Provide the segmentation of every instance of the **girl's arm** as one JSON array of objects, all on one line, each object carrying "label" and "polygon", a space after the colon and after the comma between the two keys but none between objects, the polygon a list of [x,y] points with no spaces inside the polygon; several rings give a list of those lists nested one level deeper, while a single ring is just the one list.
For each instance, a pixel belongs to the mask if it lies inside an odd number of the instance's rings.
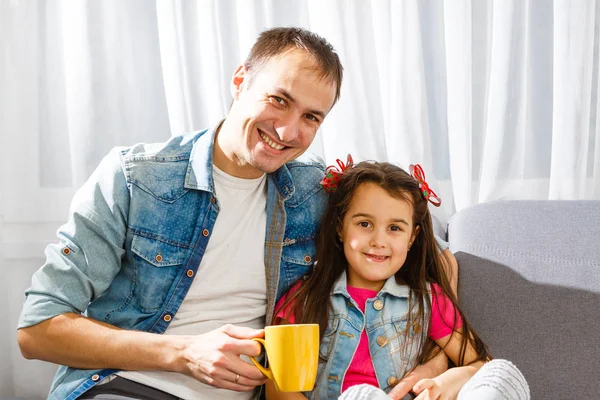
[{"label": "girl's arm", "polygon": [[[412,390],[416,383],[422,380],[436,377],[448,370],[448,356],[441,350],[436,356],[424,364],[417,366],[412,372],[407,375],[390,391],[389,396],[393,399],[401,399]],[[450,250],[446,249],[441,254],[444,259],[443,266],[454,294],[457,295],[458,273],[458,264],[454,255]]]},{"label": "girl's arm", "polygon": [[443,264],[445,268],[445,272],[447,276],[454,293],[457,297],[458,273],[458,263],[454,255],[450,250],[446,249],[441,253],[444,258],[444,262]]},{"label": "girl's arm", "polygon": [[396,400],[402,399],[412,390],[416,383],[427,379],[436,377],[448,370],[448,356],[441,350],[436,356],[427,362],[416,367],[413,371],[408,374],[389,392],[388,396]]},{"label": "girl's arm", "polygon": [[[452,368],[432,379],[424,379],[420,381],[413,387],[413,391],[419,395],[416,399],[420,400],[425,398],[438,399],[443,392],[444,398],[455,399],[459,392],[466,382],[484,365],[484,361],[473,362],[477,357],[477,353],[471,344],[467,342],[467,346],[464,359],[464,366]],[[445,353],[455,364],[459,364],[461,344],[461,337],[463,332],[462,328],[457,330],[454,334],[448,335],[435,341],[439,346],[443,348]]]}]

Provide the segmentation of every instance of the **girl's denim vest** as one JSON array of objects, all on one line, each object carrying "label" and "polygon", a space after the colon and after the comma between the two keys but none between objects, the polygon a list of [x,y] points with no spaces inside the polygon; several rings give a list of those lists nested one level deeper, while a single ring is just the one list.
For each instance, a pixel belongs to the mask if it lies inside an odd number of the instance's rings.
[{"label": "girl's denim vest", "polygon": [[348,292],[346,285],[346,273],[343,273],[334,286],[332,293],[332,305],[333,309],[330,313],[328,326],[320,345],[320,359],[314,391],[303,393],[310,399],[337,399],[341,394],[342,384],[346,373],[358,346],[362,331],[366,329],[371,357],[379,386],[387,392],[415,366],[418,358],[418,349],[423,346],[427,337],[429,318],[427,311],[424,319],[428,325],[424,326],[408,316],[409,304],[409,287],[396,284],[394,276],[390,277],[376,297],[367,300],[364,315]]}]

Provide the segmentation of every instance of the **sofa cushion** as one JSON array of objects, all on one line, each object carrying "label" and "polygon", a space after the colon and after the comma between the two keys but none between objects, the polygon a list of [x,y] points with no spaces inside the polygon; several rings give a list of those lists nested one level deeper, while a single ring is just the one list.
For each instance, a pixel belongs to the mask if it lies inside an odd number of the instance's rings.
[{"label": "sofa cushion", "polygon": [[596,398],[600,393],[599,351],[596,343],[600,330],[600,201],[502,201],[478,205],[458,212],[449,221],[448,238],[459,263],[459,301],[468,319],[489,346],[494,357],[510,359],[519,367],[529,382],[532,399]]}]

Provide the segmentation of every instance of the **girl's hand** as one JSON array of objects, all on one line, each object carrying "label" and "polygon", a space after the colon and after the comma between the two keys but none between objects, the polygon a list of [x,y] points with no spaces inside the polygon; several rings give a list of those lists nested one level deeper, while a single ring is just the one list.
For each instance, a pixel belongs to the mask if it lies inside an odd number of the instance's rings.
[{"label": "girl's hand", "polygon": [[455,400],[464,385],[479,369],[483,363],[479,362],[471,366],[457,367],[451,368],[444,373],[432,379],[423,379],[416,383],[413,388],[413,392],[419,395],[414,400]]},{"label": "girl's hand", "polygon": [[428,378],[434,378],[446,371],[448,366],[448,358],[442,350],[439,354],[425,364],[420,365],[407,375],[392,389],[388,395],[391,399],[399,400],[404,399],[406,395],[410,392],[416,383],[422,380],[426,380]]},{"label": "girl's hand", "polygon": [[414,400],[449,400],[454,399],[443,395],[442,389],[435,379],[421,379],[413,388],[413,392],[419,395]]}]

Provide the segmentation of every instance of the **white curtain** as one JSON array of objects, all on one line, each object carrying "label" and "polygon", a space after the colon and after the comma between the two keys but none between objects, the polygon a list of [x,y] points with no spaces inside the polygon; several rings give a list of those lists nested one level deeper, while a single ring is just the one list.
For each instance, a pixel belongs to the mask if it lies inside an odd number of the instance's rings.
[{"label": "white curtain", "polygon": [[163,140],[174,134],[209,127],[225,115],[231,100],[228,88],[231,74],[244,57],[260,31],[271,26],[304,26],[324,36],[337,48],[346,70],[341,99],[326,120],[311,149],[331,163],[351,152],[355,160],[387,160],[404,166],[421,162],[433,187],[445,202],[435,213],[443,222],[456,211],[477,203],[501,199],[600,199],[600,124],[596,123],[598,112],[598,56],[599,6],[596,0],[537,0],[336,0],[183,0],[179,1],[113,0],[94,1],[46,0],[0,0],[0,128],[2,149],[0,207],[0,318],[8,324],[0,324],[0,396],[44,397],[54,368],[48,364],[23,361],[15,344],[15,327],[29,276],[42,262],[44,244],[54,241],[54,229],[66,219],[70,197],[112,146]]}]

